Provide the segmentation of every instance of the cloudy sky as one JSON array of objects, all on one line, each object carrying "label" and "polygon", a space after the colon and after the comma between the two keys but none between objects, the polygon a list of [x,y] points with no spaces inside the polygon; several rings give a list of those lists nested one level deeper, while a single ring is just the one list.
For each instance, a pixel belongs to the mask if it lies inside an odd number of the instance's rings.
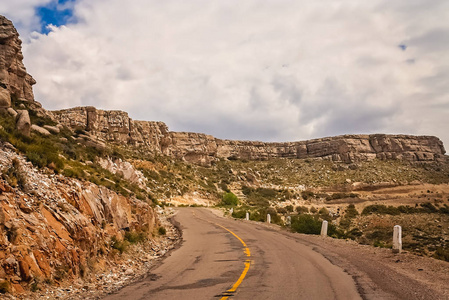
[{"label": "cloudy sky", "polygon": [[348,0],[163,0],[70,0],[66,1],[38,0],[15,0],[0,2],[0,12],[14,22],[22,36],[26,69],[39,82],[34,86],[35,98],[50,110],[86,105],[127,111],[133,119],[165,121],[172,131],[191,131],[207,133],[220,138],[273,141],[290,141],[353,133],[400,133],[438,136],[449,146],[449,0],[374,0],[370,1]]}]

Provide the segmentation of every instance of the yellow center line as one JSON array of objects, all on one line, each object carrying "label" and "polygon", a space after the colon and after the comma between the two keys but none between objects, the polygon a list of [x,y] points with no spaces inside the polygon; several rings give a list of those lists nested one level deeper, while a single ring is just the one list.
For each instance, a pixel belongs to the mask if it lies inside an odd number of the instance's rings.
[{"label": "yellow center line", "polygon": [[[245,267],[239,278],[234,284],[231,288],[226,291],[228,293],[234,293],[240,285],[244,279],[249,269],[251,264],[251,260],[247,259],[244,264],[245,264]],[[244,247],[244,251],[247,257],[251,257],[250,251],[246,244],[240,237],[230,230],[223,226],[219,224],[216,223],[214,224],[224,229],[230,233],[240,241]],[[224,296],[219,300],[226,300],[230,297],[228,296]]]},{"label": "yellow center line", "polygon": [[[249,269],[251,264],[251,260],[250,259],[246,259],[244,263],[245,266],[243,271],[238,279],[230,289],[223,293],[225,296],[219,299],[222,300],[227,300],[232,295],[226,295],[227,292],[228,293],[234,293],[240,285],[244,279]],[[208,222],[216,225],[222,228],[230,233],[240,241],[244,247],[244,252],[248,258],[251,256],[250,251],[246,244],[240,237],[230,230],[223,226],[219,224],[210,222],[210,221],[205,220]],[[193,215],[197,218],[198,218],[194,212],[192,212]]]}]

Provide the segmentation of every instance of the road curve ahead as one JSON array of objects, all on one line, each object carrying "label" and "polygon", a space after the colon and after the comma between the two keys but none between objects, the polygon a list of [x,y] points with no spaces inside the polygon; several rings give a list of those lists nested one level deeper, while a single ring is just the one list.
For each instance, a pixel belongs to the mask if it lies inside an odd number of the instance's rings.
[{"label": "road curve ahead", "polygon": [[307,246],[262,224],[218,217],[207,209],[180,208],[174,219],[181,224],[183,240],[181,247],[176,250],[151,272],[150,276],[119,291],[104,298],[108,300],[143,299],[307,299],[361,299],[352,278],[341,269]]}]

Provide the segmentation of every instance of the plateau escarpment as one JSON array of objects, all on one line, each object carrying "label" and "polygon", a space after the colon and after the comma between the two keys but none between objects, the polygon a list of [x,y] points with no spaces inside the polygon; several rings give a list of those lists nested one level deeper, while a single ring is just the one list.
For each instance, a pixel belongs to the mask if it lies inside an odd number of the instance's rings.
[{"label": "plateau escarpment", "polygon": [[132,120],[126,112],[97,110],[93,107],[78,107],[53,112],[56,119],[62,124],[74,130],[79,129],[85,130],[94,136],[108,142],[138,146],[142,146],[154,152],[163,154],[197,164],[208,165],[219,159],[232,159],[265,160],[275,158],[317,158],[349,163],[376,159],[396,159],[410,161],[437,161],[445,159],[445,150],[441,140],[433,136],[391,135],[382,134],[362,135],[348,135],[323,138],[305,141],[279,143],[269,142],[222,140],[207,134],[183,132],[171,132],[163,122],[139,121]]}]

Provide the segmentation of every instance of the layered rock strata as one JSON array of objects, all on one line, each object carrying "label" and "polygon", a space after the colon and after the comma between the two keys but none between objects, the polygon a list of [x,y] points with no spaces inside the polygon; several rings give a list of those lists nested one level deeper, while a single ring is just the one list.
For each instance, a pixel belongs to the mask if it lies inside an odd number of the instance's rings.
[{"label": "layered rock strata", "polygon": [[31,283],[37,280],[59,281],[85,276],[89,273],[93,260],[99,265],[110,265],[116,257],[111,240],[113,236],[120,240],[129,231],[144,232],[151,238],[151,234],[159,224],[156,213],[150,205],[142,201],[120,195],[104,187],[68,178],[61,175],[46,175],[39,172],[14,151],[0,144],[0,170],[15,168],[15,172],[21,176],[21,186],[11,186],[9,182],[0,178],[0,282],[12,293],[20,293],[30,288]]},{"label": "layered rock strata", "polygon": [[21,49],[21,40],[19,39],[19,35],[12,22],[5,17],[0,15],[0,106],[10,106],[4,103],[8,96],[7,94],[18,100],[27,101],[34,101],[34,97],[32,87],[36,82],[27,72],[23,62],[23,55]]},{"label": "layered rock strata", "polygon": [[141,121],[133,121],[126,112],[97,110],[93,107],[78,107],[53,112],[56,119],[62,124],[75,130],[79,128],[87,131],[92,135],[109,142],[145,147],[146,149],[184,160],[191,163],[207,165],[218,159],[234,159],[265,160],[273,158],[318,158],[349,163],[366,160],[376,159],[397,159],[411,161],[436,161],[444,159],[445,150],[441,140],[433,136],[391,135],[382,134],[364,135],[348,135],[323,138],[305,141],[278,143],[270,143],[254,141],[243,141],[221,140],[207,134],[183,132],[170,132],[165,124],[161,122]]}]

